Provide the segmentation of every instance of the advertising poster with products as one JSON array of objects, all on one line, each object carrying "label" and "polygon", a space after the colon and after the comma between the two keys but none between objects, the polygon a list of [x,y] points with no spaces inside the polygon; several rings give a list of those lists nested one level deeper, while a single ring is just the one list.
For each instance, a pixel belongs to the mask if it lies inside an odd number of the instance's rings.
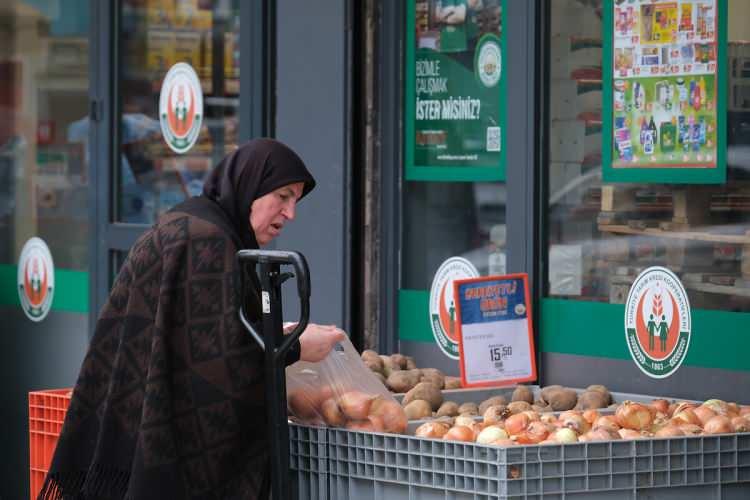
[{"label": "advertising poster with products", "polygon": [[726,88],[726,0],[610,0],[605,3],[604,111],[605,118],[603,180],[607,182],[724,183],[726,176],[726,92],[716,92]]},{"label": "advertising poster with products", "polygon": [[505,179],[505,70],[505,39],[503,33],[503,16],[505,0],[410,0],[407,4],[407,74],[405,136],[406,150],[406,179],[415,180],[490,181]]}]

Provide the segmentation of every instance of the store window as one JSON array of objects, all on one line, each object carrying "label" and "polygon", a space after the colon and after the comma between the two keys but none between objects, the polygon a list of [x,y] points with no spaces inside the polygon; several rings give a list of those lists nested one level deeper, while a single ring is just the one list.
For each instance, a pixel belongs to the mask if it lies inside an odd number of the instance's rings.
[{"label": "store window", "polygon": [[[602,179],[602,137],[603,93],[602,85],[603,35],[603,6],[601,1],[556,0],[549,2],[551,21],[549,71],[550,135],[548,173],[549,191],[546,234],[548,242],[547,255],[549,266],[546,296],[550,298],[616,304],[625,304],[630,286],[641,270],[654,265],[666,266],[680,277],[687,291],[692,309],[750,312],[750,194],[748,190],[750,137],[750,27],[750,3],[740,0],[728,0],[727,86],[718,90],[727,92],[728,100],[726,115],[717,117],[727,121],[726,148],[727,167],[726,182],[721,184],[605,183]],[[665,103],[649,104],[649,92],[643,105],[646,141],[636,135],[631,140],[634,156],[648,154],[652,141],[664,140],[663,135],[648,134],[655,126],[647,114]],[[672,95],[664,92],[667,105],[681,106],[679,91]],[[663,132],[670,130],[669,122],[659,124]],[[696,76],[696,92],[705,86]],[[681,122],[678,117],[670,127],[679,127]],[[681,138],[674,146],[686,147]]]},{"label": "store window", "polygon": [[[5,0],[0,4],[0,268],[16,265],[24,243],[33,236],[42,238],[50,249],[57,272],[57,288],[66,288],[70,277],[77,283],[84,283],[79,307],[86,308],[85,277],[80,271],[88,270],[88,153],[86,149],[89,79],[89,2],[85,0],[70,0],[64,3],[56,0]],[[15,284],[15,274],[9,271],[7,275]]]},{"label": "store window", "polygon": [[[239,93],[239,1],[168,0],[145,2],[141,0],[120,1],[121,31],[119,36],[120,70],[118,81],[119,107],[119,157],[116,193],[115,222],[148,224],[154,222],[159,215],[188,197],[200,194],[206,172],[237,145]],[[160,93],[166,74],[176,63],[185,63],[193,69],[202,91],[203,113],[197,139],[193,145],[176,150],[167,144],[160,125]]]}]

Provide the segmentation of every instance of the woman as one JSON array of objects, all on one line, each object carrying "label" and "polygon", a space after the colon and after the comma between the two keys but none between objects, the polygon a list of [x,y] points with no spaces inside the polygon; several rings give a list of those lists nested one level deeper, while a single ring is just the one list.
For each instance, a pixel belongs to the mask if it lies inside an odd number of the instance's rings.
[{"label": "woman", "polygon": [[[263,387],[262,352],[238,319],[240,283],[236,252],[268,244],[295,217],[296,203],[314,188],[315,182],[300,158],[286,146],[269,138],[249,141],[225,158],[209,175],[201,195],[174,207],[135,243],[121,269],[97,323],[95,333],[83,363],[49,473],[39,498],[129,499],[234,498],[267,498],[269,487],[267,426]],[[309,325],[286,361],[319,361],[345,334],[333,326]],[[260,322],[259,286],[256,275],[246,280],[247,312],[251,321]]]}]

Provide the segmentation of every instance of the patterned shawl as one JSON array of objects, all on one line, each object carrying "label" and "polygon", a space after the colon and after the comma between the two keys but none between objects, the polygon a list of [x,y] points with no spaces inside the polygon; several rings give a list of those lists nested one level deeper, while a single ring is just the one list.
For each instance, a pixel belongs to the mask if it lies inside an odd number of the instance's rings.
[{"label": "patterned shawl", "polygon": [[[249,225],[250,204],[256,198],[292,182],[305,182],[305,195],[315,184],[301,160],[289,149],[274,140],[251,140],[226,158],[209,175],[202,196],[188,200],[161,217],[158,223],[137,240],[121,269],[100,315],[77,381],[49,473],[39,497],[46,499],[151,499],[268,498],[268,426],[264,399],[262,352],[238,320],[241,279],[235,255],[240,248],[258,248]],[[247,309],[251,322],[260,320],[256,275],[245,278]]]}]

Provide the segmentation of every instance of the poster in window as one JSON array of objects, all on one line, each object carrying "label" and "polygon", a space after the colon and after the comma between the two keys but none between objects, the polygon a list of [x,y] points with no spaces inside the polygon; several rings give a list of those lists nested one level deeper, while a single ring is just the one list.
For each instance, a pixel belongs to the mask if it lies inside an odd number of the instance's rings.
[{"label": "poster in window", "polygon": [[503,17],[505,0],[410,0],[407,4],[407,73],[405,132],[406,154],[406,178],[410,180],[448,180],[459,181],[504,180],[505,136],[505,39],[503,33]]},{"label": "poster in window", "polygon": [[604,116],[603,177],[605,182],[619,182],[724,183],[726,175],[726,0],[658,0],[647,2],[637,2],[629,0],[610,0],[604,3]]}]

